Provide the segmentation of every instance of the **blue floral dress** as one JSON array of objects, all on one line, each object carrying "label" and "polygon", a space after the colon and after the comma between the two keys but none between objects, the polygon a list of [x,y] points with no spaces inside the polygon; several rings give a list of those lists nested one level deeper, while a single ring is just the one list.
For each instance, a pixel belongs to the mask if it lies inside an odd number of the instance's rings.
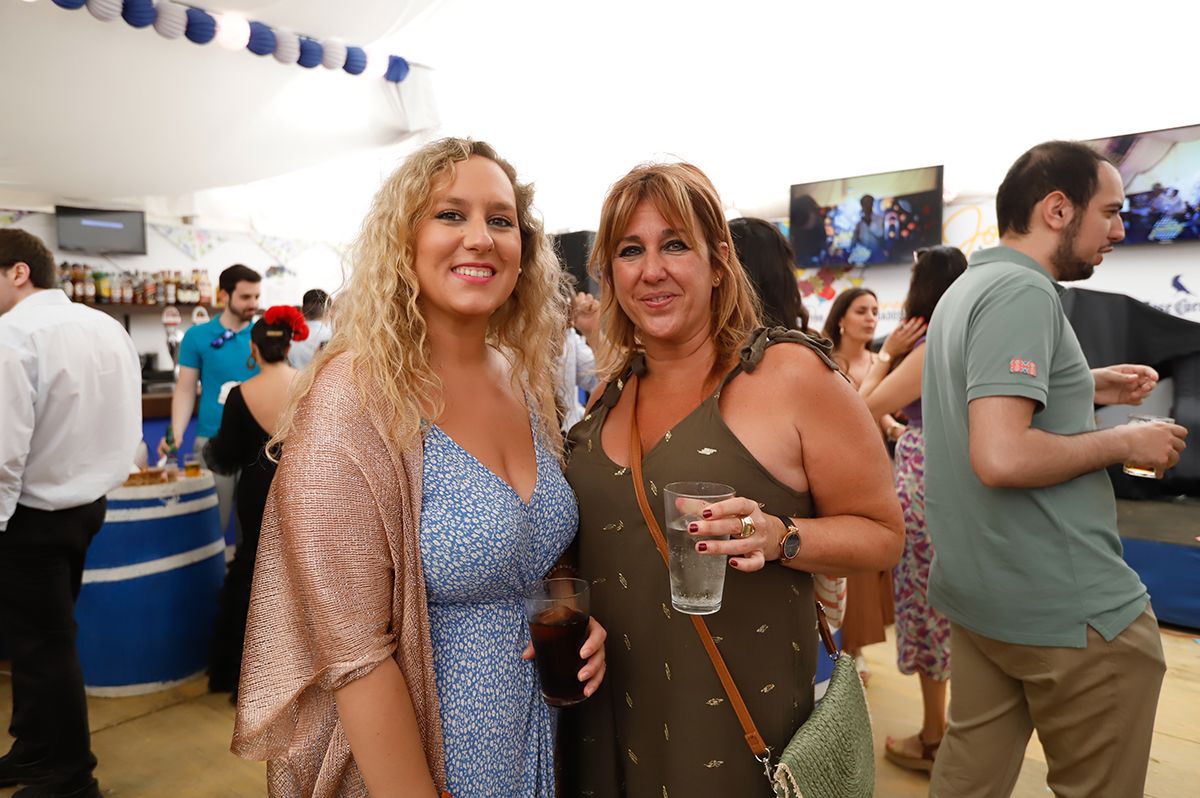
[{"label": "blue floral dress", "polygon": [[576,500],[552,454],[535,440],[538,479],[528,504],[506,483],[435,425],[425,437],[420,542],[426,585],[449,790],[457,798],[508,796],[515,798],[551,798],[554,794],[554,716],[542,699],[533,662],[520,657],[529,637],[521,596],[522,585],[543,577],[575,535],[578,519]]}]

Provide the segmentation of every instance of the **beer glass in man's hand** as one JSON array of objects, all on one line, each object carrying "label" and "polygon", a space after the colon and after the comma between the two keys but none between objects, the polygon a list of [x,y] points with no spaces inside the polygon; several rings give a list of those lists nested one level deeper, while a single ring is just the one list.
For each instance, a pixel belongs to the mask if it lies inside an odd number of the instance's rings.
[{"label": "beer glass in man's hand", "polygon": [[[1164,472],[1164,468],[1156,468],[1147,463],[1126,461],[1123,465],[1123,472],[1128,475],[1136,477],[1156,479],[1162,479]],[[1175,418],[1147,415],[1129,415],[1129,425],[1142,424],[1175,424]],[[1177,451],[1181,451],[1184,447],[1181,440],[1175,447]],[[1175,456],[1170,464],[1176,463],[1179,457]]]}]

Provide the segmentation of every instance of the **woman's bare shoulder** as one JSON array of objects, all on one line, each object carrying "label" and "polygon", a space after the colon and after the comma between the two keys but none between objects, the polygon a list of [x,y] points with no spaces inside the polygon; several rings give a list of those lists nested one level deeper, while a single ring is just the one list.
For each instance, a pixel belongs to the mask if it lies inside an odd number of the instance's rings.
[{"label": "woman's bare shoulder", "polygon": [[779,343],[767,348],[759,365],[752,373],[756,382],[782,390],[795,389],[817,385],[835,385],[846,382],[841,373],[834,369],[811,347],[800,343]]}]

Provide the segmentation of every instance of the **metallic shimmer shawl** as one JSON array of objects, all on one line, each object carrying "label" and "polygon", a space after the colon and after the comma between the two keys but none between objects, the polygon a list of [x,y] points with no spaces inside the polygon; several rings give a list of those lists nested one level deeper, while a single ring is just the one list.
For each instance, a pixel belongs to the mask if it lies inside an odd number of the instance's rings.
[{"label": "metallic shimmer shawl", "polygon": [[351,355],[345,354],[326,364],[300,407],[267,501],[255,569],[232,749],[240,757],[267,761],[268,795],[281,797],[354,798],[369,796],[337,714],[333,692],[368,673],[388,656],[394,657],[407,681],[431,773],[439,791],[447,788],[425,590],[418,545],[422,466],[420,441],[400,451],[381,434],[381,418],[360,404],[352,379]]}]

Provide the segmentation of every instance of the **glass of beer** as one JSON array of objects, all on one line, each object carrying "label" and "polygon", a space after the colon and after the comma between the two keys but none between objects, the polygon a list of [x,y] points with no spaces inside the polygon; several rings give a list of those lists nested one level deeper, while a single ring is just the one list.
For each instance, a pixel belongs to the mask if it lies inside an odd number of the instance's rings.
[{"label": "glass of beer", "polygon": [[201,462],[199,456],[195,454],[188,454],[184,456],[184,476],[190,478],[199,477],[201,474]]},{"label": "glass of beer", "polygon": [[702,554],[696,551],[696,544],[702,540],[729,540],[729,535],[698,538],[688,533],[689,524],[703,520],[701,513],[707,505],[736,496],[734,489],[726,484],[710,482],[674,482],[665,486],[664,491],[667,547],[672,606],[680,612],[696,615],[705,615],[717,612],[721,607],[726,568],[727,557],[711,554]]},{"label": "glass of beer", "polygon": [[[1161,471],[1141,465],[1132,463],[1124,463],[1123,472],[1128,475],[1136,477],[1156,479],[1161,479],[1163,475]],[[1150,423],[1160,423],[1175,424],[1174,418],[1148,415],[1129,415],[1129,424]]]},{"label": "glass of beer", "polygon": [[589,615],[589,585],[585,580],[572,578],[556,578],[536,581],[525,588],[523,598],[544,700],[549,706],[561,707],[574,705],[585,700],[584,683],[577,678],[586,661],[578,654],[588,637]]}]

